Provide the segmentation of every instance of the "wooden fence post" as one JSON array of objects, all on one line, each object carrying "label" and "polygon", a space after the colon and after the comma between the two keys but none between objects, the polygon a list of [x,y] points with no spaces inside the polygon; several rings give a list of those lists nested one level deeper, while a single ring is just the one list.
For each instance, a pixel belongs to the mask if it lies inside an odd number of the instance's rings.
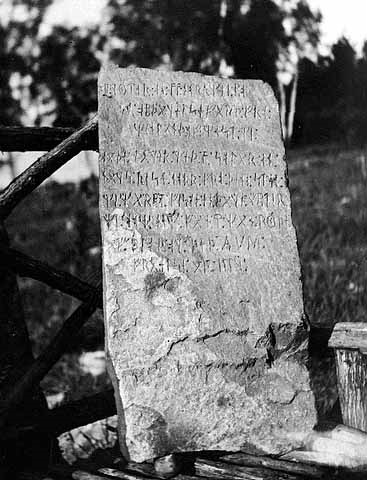
[{"label": "wooden fence post", "polygon": [[338,388],[340,403],[344,424],[350,427],[358,429],[367,432],[367,323],[337,323],[329,340],[329,346],[335,349],[338,384]]},{"label": "wooden fence post", "polygon": [[[16,276],[1,263],[0,268],[0,404],[3,397],[3,392],[19,378],[20,370],[30,364],[33,360],[30,342],[25,322],[17,283]],[[21,442],[5,441],[0,443],[0,477],[4,478],[25,465],[46,466],[50,455],[50,440],[46,437],[35,442],[28,437]],[[19,407],[7,417],[7,424],[13,427],[29,418],[37,419],[39,415],[47,410],[47,404],[39,388],[36,388]],[[0,220],[0,243],[7,245],[8,241],[6,229]]]}]

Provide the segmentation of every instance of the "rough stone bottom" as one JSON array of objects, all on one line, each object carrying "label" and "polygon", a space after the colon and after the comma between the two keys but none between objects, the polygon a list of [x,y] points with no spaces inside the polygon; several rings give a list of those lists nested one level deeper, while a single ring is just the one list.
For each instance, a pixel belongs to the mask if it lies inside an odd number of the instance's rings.
[{"label": "rough stone bottom", "polygon": [[260,375],[248,376],[241,366],[225,365],[185,367],[161,364],[147,370],[126,374],[118,385],[123,407],[119,406],[119,427],[120,441],[130,460],[140,462],[175,452],[209,450],[239,451],[251,446],[260,453],[273,454],[285,453],[300,446],[303,438],[311,431],[316,422],[316,412],[307,369],[295,360],[279,358]]}]

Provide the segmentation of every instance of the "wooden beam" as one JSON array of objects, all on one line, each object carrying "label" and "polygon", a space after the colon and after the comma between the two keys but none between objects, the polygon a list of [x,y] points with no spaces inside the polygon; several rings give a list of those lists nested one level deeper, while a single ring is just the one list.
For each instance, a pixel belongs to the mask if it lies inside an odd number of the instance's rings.
[{"label": "wooden beam", "polygon": [[81,470],[77,470],[72,473],[72,479],[75,480],[106,480],[109,478],[102,474],[91,473],[86,471]]},{"label": "wooden beam", "polygon": [[27,169],[14,179],[4,191],[0,195],[0,218],[4,220],[21,201],[51,175],[72,158],[83,150],[85,142],[85,138],[92,134],[96,136],[97,130],[97,115],[84,126],[51,150],[37,160]]},{"label": "wooden beam", "polygon": [[235,454],[224,455],[220,460],[226,462],[235,464],[241,466],[255,467],[268,468],[268,469],[288,473],[305,476],[308,478],[322,478],[327,471],[321,467],[275,459],[268,456],[257,456],[244,453],[237,453]]},{"label": "wooden beam", "polygon": [[[216,461],[201,458],[195,461],[193,460],[191,467],[175,476],[170,477],[159,475],[154,471],[154,467],[150,463],[136,464],[131,462],[123,466],[117,464],[112,466],[101,467],[90,462],[83,463],[83,470],[79,470],[75,467],[63,464],[51,466],[48,472],[48,476],[62,479],[91,480],[119,479],[124,480],[149,480],[173,478],[177,480],[212,480],[216,478],[220,480],[305,480],[310,477],[300,475],[290,475],[280,472],[276,472],[271,469],[265,468],[253,468],[237,467],[233,465],[229,465],[224,462]],[[325,474],[324,478],[329,480],[346,478],[350,479],[361,480],[365,478],[365,472],[358,471],[338,470],[326,467],[321,469]],[[38,477],[21,477],[21,478],[34,480]],[[40,479],[46,476],[44,472]],[[195,466],[196,472],[191,469]],[[195,452],[190,453],[195,457]],[[267,457],[270,462],[272,457]],[[207,472],[206,476],[202,472]],[[255,462],[256,457],[253,457]]]},{"label": "wooden beam", "polygon": [[[5,395],[9,388],[19,380],[19,365],[29,369],[34,360],[23,311],[16,277],[14,273],[6,269],[0,260],[0,387],[0,400]],[[41,465],[49,458],[49,450],[50,446],[48,438],[37,442],[28,442],[19,441],[0,443],[0,478],[9,478],[6,474],[2,477],[2,468],[5,467],[13,470],[22,467],[26,467],[31,463]],[[12,416],[8,416],[6,423],[10,424],[23,421],[25,417],[33,418],[37,415],[41,415],[47,411],[47,403],[38,385],[34,385],[34,388],[27,390],[27,394],[22,398],[22,402]],[[8,236],[4,226],[0,221],[0,241],[3,245],[8,243]],[[22,459],[22,465],[19,464],[20,455]]]},{"label": "wooden beam", "polygon": [[233,465],[222,462],[201,459],[197,459],[194,464],[196,476],[202,476],[214,479],[229,480],[300,480],[301,478],[306,479],[304,476],[294,475],[284,472],[276,472],[273,470],[263,469],[265,468],[248,467]]},{"label": "wooden beam", "polygon": [[335,324],[332,334],[329,341],[329,347],[337,349],[347,349],[358,350],[362,352],[367,352],[367,323],[349,322],[341,322]]},{"label": "wooden beam", "polygon": [[[46,151],[53,149],[60,143],[73,134],[76,130],[72,128],[54,127],[8,127],[0,126],[0,151],[5,152]],[[98,132],[93,132],[85,136],[82,145],[82,150],[87,150],[98,151]]]},{"label": "wooden beam", "polygon": [[96,297],[98,307],[103,308],[102,290],[95,287],[66,272],[59,270],[20,252],[4,245],[0,243],[0,259],[1,265],[15,272],[20,276],[32,278],[60,291],[68,295],[70,295],[82,301],[87,301],[91,295]]},{"label": "wooden beam", "polygon": [[46,435],[54,437],[71,430],[106,418],[116,414],[116,408],[113,388],[107,390],[55,408],[40,416],[36,422],[28,425],[14,426],[0,432],[0,440],[21,437],[30,433],[40,435]]},{"label": "wooden beam", "polygon": [[19,406],[29,392],[40,382],[50,369],[60,358],[64,353],[75,341],[76,335],[80,329],[89,318],[93,314],[97,307],[98,298],[93,298],[88,302],[81,304],[65,322],[60,330],[54,339],[46,349],[25,371],[16,383],[3,390],[0,403],[0,428],[6,421],[6,417],[10,411],[12,411]]},{"label": "wooden beam", "polygon": [[[108,478],[115,478],[123,480],[140,480],[144,479],[147,480],[155,478],[156,477],[142,476],[131,473],[127,473],[123,471],[115,469],[116,468],[102,468],[97,471],[100,473],[108,476]],[[191,477],[193,478],[196,480],[196,477]]]}]

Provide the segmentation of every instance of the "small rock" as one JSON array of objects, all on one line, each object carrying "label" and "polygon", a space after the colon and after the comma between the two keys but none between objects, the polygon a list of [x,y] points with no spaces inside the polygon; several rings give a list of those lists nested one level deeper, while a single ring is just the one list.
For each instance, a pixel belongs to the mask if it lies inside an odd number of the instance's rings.
[{"label": "small rock", "polygon": [[180,473],[182,466],[182,460],[179,455],[175,454],[170,454],[170,455],[156,459],[154,463],[154,468],[156,473],[161,477],[166,478],[170,478]]}]

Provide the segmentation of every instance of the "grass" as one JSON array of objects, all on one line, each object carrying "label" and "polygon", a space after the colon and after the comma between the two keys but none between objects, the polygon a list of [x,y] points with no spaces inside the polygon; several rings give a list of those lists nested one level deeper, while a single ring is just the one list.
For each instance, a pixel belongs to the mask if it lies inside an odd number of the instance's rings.
[{"label": "grass", "polygon": [[[344,150],[334,146],[290,150],[288,156],[290,185],[293,208],[293,217],[298,233],[300,254],[304,278],[305,307],[312,325],[331,327],[337,322],[346,321],[364,322],[367,309],[367,297],[365,293],[367,282],[367,180],[362,150]],[[97,179],[92,178],[77,185],[48,183],[32,195],[13,213],[7,223],[13,246],[55,266],[66,270],[92,282],[100,276],[100,256],[96,248],[100,243],[98,212]],[[42,384],[47,395],[64,390],[66,400],[72,400],[104,388],[109,382],[107,374],[96,381],[89,375],[83,373],[78,365],[77,359],[79,351],[97,349],[103,347],[103,324],[100,312],[90,320],[78,339],[79,347],[68,352],[50,372]],[[55,334],[65,318],[77,305],[76,301],[30,279],[21,279],[20,284],[25,314],[35,354],[39,353]],[[320,358],[320,389],[325,375],[329,378],[330,388],[323,386],[325,408],[335,397],[335,378],[328,373],[332,367],[331,358]]]},{"label": "grass", "polygon": [[331,327],[337,322],[365,322],[367,303],[365,292],[367,281],[367,234],[367,181],[361,160],[363,152],[359,150],[344,151],[335,147],[289,152],[289,172],[294,221],[297,229],[304,280],[305,307],[312,324],[324,327]]}]

